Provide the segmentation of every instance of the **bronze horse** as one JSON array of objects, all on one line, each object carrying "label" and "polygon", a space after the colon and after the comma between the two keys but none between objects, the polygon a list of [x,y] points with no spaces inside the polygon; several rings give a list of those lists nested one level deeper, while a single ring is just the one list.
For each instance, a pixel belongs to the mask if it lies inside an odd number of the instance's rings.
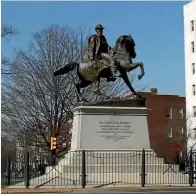
[{"label": "bronze horse", "polygon": [[[84,102],[85,100],[82,96],[80,89],[88,86],[91,84],[93,84],[96,93],[102,96],[106,96],[105,95],[101,93],[99,86],[100,86],[100,78],[109,78],[111,75],[110,67],[108,63],[104,60],[87,61],[83,61],[79,63],[75,62],[71,62],[60,68],[58,70],[54,72],[54,76],[62,75],[74,70],[75,69],[77,69],[77,74],[79,78],[79,82],[77,83],[76,84],[76,89],[78,96],[78,101],[80,97]],[[128,77],[127,72],[129,72],[137,68],[138,67],[140,67],[141,73],[138,77],[139,81],[144,75],[144,70],[143,63],[141,62],[133,63],[131,59],[136,57],[135,48],[135,43],[131,35],[121,35],[117,40],[115,46],[112,50],[115,52],[111,54],[115,60],[118,65],[116,65],[116,68],[120,74],[119,75],[118,77],[121,77],[134,95],[139,96],[134,89],[131,84]]]}]

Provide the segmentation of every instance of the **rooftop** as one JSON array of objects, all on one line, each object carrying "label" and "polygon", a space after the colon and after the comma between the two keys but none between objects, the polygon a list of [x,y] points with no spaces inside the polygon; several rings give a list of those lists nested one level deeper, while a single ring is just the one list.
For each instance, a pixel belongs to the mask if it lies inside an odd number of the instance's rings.
[{"label": "rooftop", "polygon": [[[160,94],[158,93],[158,89],[156,88],[151,88],[150,91],[143,92],[139,92],[140,94],[145,96],[148,95],[164,96],[168,96],[172,97],[173,95],[173,97],[186,98],[184,96],[180,96],[175,94]],[[121,97],[122,99],[131,98],[134,96],[132,94],[128,94],[128,95]]]}]

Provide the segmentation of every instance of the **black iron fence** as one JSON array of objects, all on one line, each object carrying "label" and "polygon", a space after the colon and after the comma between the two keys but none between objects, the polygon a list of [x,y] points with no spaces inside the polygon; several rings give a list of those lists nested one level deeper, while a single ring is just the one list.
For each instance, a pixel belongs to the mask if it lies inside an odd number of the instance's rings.
[{"label": "black iron fence", "polygon": [[65,157],[58,161],[56,165],[50,167],[47,155],[40,155],[39,158],[34,158],[30,156],[28,152],[21,156],[20,160],[13,162],[8,156],[6,173],[2,174],[2,183],[4,186],[25,187],[35,187],[33,188],[42,187],[60,186],[65,187],[102,187],[111,185],[120,186],[139,185],[143,186],[156,184],[161,185],[188,185],[192,186],[195,182],[196,168],[196,153],[191,150],[187,156],[180,157],[176,157],[172,163],[166,164],[162,158],[157,158],[155,153],[149,150],[133,150],[129,151],[125,150],[120,152],[116,151],[108,151],[106,152],[102,151],[83,150],[79,151],[71,152],[65,155]]}]

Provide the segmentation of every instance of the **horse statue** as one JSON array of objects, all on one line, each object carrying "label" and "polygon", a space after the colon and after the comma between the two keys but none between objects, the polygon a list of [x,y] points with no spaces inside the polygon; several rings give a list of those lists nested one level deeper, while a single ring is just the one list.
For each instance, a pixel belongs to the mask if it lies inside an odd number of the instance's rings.
[{"label": "horse statue", "polygon": [[[52,74],[55,76],[62,75],[74,70],[77,69],[77,74],[79,78],[78,84],[77,82],[76,85],[76,89],[78,100],[79,101],[86,101],[82,96],[80,89],[88,86],[93,83],[94,91],[94,92],[101,96],[105,96],[100,90],[100,78],[108,78],[111,76],[110,65],[108,64],[103,60],[99,60],[87,61],[83,60],[83,61],[79,63],[75,62],[71,62],[65,65],[57,70]],[[139,80],[143,77],[145,73],[144,70],[144,66],[142,62],[133,63],[131,59],[136,57],[135,47],[135,43],[131,35],[121,35],[117,40],[114,48],[112,50],[115,52],[110,53],[114,59],[116,61],[117,61],[116,69],[119,73],[120,74],[116,77],[121,77],[124,81],[127,86],[130,90],[135,96],[140,97],[140,96],[135,90],[132,86],[129,80],[127,73],[139,67],[140,67],[141,72],[138,76],[138,80]]]}]

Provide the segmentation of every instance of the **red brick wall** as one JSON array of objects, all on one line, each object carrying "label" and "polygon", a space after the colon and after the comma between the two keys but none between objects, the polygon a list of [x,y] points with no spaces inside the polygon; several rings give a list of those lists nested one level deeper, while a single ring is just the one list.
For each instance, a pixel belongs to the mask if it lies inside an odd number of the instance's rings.
[{"label": "red brick wall", "polygon": [[[185,98],[183,97],[168,95],[152,95],[149,93],[147,94],[146,95],[146,107],[149,108],[148,115],[149,134],[150,138],[151,148],[156,151],[158,155],[171,159],[180,151],[184,149],[185,151],[186,147],[186,142],[184,145],[184,141],[186,141],[186,127],[185,104]],[[181,120],[178,115],[178,108],[183,108],[184,112],[184,116]],[[171,119],[167,118],[167,108],[172,108],[172,117]],[[168,139],[168,129],[172,127],[173,137],[170,139]],[[180,129],[183,128],[184,130],[183,136],[180,135]]]},{"label": "red brick wall", "polygon": [[[167,161],[172,161],[180,151],[186,152],[186,120],[185,97],[181,97],[173,95],[163,95],[157,94],[155,89],[152,93],[148,92],[143,92],[139,94],[146,97],[146,106],[149,110],[148,111],[148,123],[150,143],[151,148],[157,153],[157,156],[164,157]],[[178,114],[177,108],[183,108],[184,115],[183,119],[179,119]],[[172,119],[167,119],[167,108],[172,108]],[[168,128],[172,128],[173,133],[173,137],[170,139],[168,139]],[[179,134],[181,128],[185,129],[183,135]]]}]

